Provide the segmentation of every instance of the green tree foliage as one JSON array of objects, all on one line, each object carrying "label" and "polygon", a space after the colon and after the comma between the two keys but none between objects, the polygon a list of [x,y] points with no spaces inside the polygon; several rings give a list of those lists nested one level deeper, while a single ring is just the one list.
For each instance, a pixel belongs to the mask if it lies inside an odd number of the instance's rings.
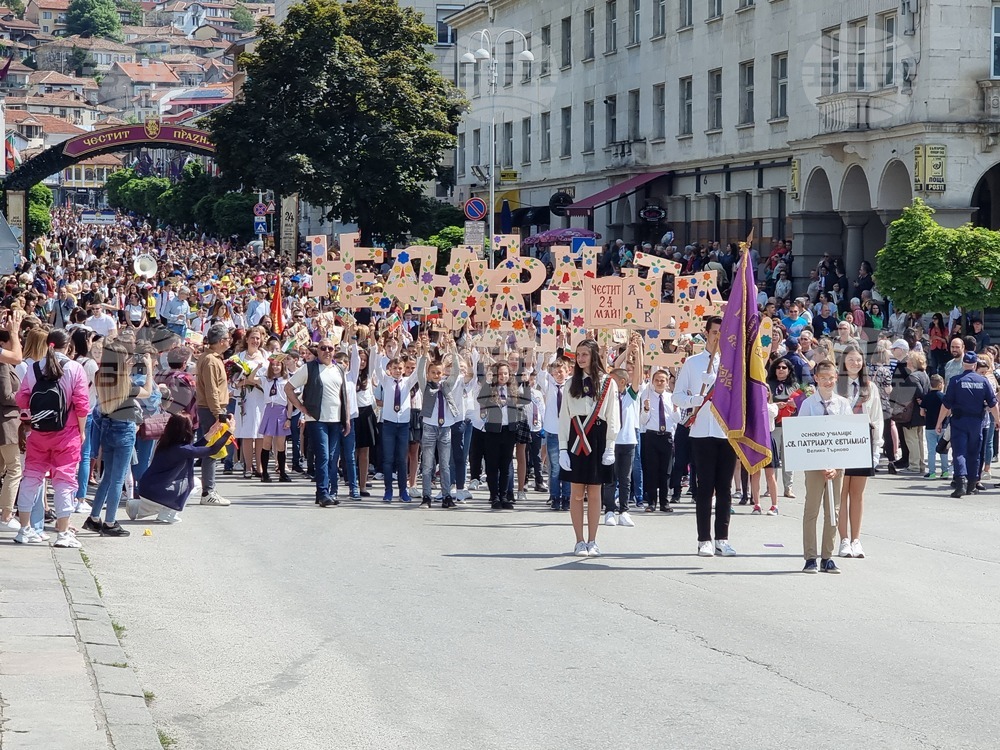
[{"label": "green tree foliage", "polygon": [[42,183],[38,183],[31,187],[28,193],[28,199],[29,203],[39,205],[47,210],[51,208],[54,202],[52,190]]},{"label": "green tree foliage", "polygon": [[38,183],[30,188],[27,198],[28,205],[27,214],[27,232],[29,240],[47,233],[51,227],[51,208],[54,202],[52,191],[45,184]]},{"label": "green tree foliage", "polygon": [[74,46],[71,50],[70,54],[67,59],[67,65],[70,71],[78,77],[82,77],[88,60],[88,56],[86,51]]},{"label": "green tree foliage", "polygon": [[946,311],[956,306],[965,310],[976,310],[1000,305],[1000,283],[991,290],[986,289],[980,279],[995,279],[1000,282],[1000,233],[969,225],[955,229],[942,227],[933,220],[933,210],[918,198],[904,210],[902,217],[890,225],[888,243],[878,252],[875,282],[879,291],[891,299],[897,308],[909,312]]},{"label": "green tree foliage", "polygon": [[26,8],[25,3],[21,0],[8,0],[5,4],[14,14],[16,18],[23,19]]},{"label": "green tree foliage", "polygon": [[67,34],[97,37],[112,39],[119,41],[123,41],[122,27],[117,8],[113,0],[70,0],[66,16]]},{"label": "green tree foliage", "polygon": [[464,226],[465,216],[461,210],[449,204],[424,196],[419,201],[413,215],[410,230],[412,236],[426,237],[437,233],[441,227],[456,226]]},{"label": "green tree foliage", "polygon": [[137,178],[137,174],[135,170],[131,168],[119,170],[109,175],[105,183],[105,190],[108,203],[111,207],[123,209],[125,208],[121,194],[122,187],[129,182]]},{"label": "green tree foliage", "polygon": [[235,28],[240,31],[246,32],[253,31],[255,27],[255,22],[253,17],[249,10],[239,1],[232,11],[232,18],[235,23]]},{"label": "green tree foliage", "polygon": [[396,0],[359,0],[348,5],[332,0],[309,0],[293,6],[281,28],[262,21],[255,52],[240,59],[248,75],[240,99],[211,117],[210,125],[217,148],[216,157],[231,185],[265,186],[283,195],[298,192],[305,201],[328,208],[327,216],[358,224],[365,245],[375,237],[388,241],[405,237],[420,210],[424,182],[434,179],[442,151],[453,146],[462,100],[456,89],[435,70],[428,46],[434,43],[434,32],[414,10],[400,8]]},{"label": "green tree foliage", "polygon": [[228,237],[234,235],[245,237],[252,233],[252,210],[256,200],[255,196],[239,193],[227,193],[217,200],[213,208],[212,217],[214,227],[219,236]]}]

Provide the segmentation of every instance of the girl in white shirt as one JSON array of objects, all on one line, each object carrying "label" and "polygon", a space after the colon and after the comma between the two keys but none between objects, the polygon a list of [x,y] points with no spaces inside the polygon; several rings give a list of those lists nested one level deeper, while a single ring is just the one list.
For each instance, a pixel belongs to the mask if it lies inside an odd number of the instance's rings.
[{"label": "girl in white shirt", "polygon": [[291,411],[285,393],[285,385],[288,379],[287,366],[283,357],[277,357],[269,361],[265,376],[259,380],[264,399],[264,405],[260,425],[260,433],[262,437],[261,470],[261,482],[269,484],[272,480],[268,472],[272,448],[276,452],[280,483],[292,482],[286,471],[285,439],[291,434]]}]

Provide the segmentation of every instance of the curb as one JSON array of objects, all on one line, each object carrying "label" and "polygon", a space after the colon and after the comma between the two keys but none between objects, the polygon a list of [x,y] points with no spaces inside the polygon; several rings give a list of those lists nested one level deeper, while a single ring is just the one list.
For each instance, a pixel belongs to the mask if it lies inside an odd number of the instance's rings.
[{"label": "curb", "polygon": [[68,603],[78,642],[86,658],[87,665],[97,696],[110,746],[116,750],[162,750],[158,734],[134,669],[129,665],[127,655],[116,634],[93,574],[84,562],[82,554],[72,555],[52,554]]}]

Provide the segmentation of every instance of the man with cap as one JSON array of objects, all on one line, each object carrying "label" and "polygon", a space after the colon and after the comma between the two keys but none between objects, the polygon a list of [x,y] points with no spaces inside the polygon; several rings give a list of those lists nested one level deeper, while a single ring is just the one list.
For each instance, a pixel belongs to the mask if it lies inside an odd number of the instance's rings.
[{"label": "man with cap", "polygon": [[983,425],[988,409],[993,415],[995,420],[1000,421],[1000,411],[997,407],[997,398],[986,378],[975,371],[979,360],[975,352],[966,352],[963,357],[963,371],[952,379],[946,392],[936,426],[936,433],[941,435],[945,418],[951,417],[951,439],[954,474],[954,491],[951,496],[958,499],[968,492],[978,493],[981,469],[980,454]]},{"label": "man with cap", "polygon": [[800,352],[800,346],[798,338],[790,337],[785,340],[786,357],[792,365],[796,381],[801,385],[805,386],[813,383],[812,371],[809,362],[804,358]]}]

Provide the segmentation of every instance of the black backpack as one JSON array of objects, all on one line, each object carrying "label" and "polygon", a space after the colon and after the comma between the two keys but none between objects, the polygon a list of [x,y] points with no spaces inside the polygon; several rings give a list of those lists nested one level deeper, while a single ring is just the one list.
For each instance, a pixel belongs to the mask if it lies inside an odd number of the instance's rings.
[{"label": "black backpack", "polygon": [[58,378],[54,379],[48,379],[37,361],[33,366],[36,381],[29,396],[29,408],[31,425],[32,429],[41,432],[57,432],[63,430],[66,425],[69,411],[67,400]]}]

